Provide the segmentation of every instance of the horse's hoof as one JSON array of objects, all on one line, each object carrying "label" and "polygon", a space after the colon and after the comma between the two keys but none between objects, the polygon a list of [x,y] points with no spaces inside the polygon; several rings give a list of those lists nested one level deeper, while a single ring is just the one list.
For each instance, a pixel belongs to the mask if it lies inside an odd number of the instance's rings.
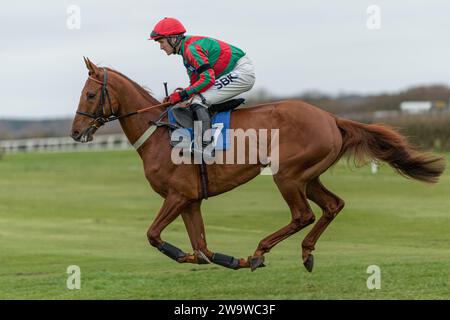
[{"label": "horse's hoof", "polygon": [[256,270],[259,267],[265,267],[264,263],[263,263],[265,259],[264,256],[256,256],[254,257],[249,257],[249,259],[248,259],[251,270],[252,271]]},{"label": "horse's hoof", "polygon": [[304,262],[305,263],[303,263],[308,272],[312,272],[312,271],[314,264],[314,258],[312,254],[309,254],[307,258]]},{"label": "horse's hoof", "polygon": [[198,250],[196,253],[197,263],[200,264],[211,264],[212,262],[210,260],[202,251]]}]

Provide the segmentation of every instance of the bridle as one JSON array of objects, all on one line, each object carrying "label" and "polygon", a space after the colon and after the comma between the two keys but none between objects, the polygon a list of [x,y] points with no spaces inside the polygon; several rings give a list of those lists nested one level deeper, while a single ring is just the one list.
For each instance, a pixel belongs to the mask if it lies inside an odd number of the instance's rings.
[{"label": "bridle", "polygon": [[[114,109],[111,103],[111,101],[107,86],[108,82],[108,73],[106,68],[103,68],[104,73],[103,82],[100,81],[90,76],[89,77],[91,80],[102,85],[100,98],[99,103],[96,108],[95,113],[91,113],[78,111],[76,113],[93,119],[89,126],[97,129],[104,125],[105,123],[110,122],[124,118],[134,115],[139,113],[137,111],[133,112],[123,115],[118,115],[114,113]],[[108,100],[110,114],[107,118],[105,115],[106,104],[106,100]]]},{"label": "bridle", "polygon": [[[103,68],[104,72],[104,77],[102,82],[90,76],[89,77],[91,80],[102,85],[100,99],[96,109],[95,113],[91,113],[79,111],[75,112],[79,115],[85,116],[94,119],[89,123],[89,127],[85,130],[94,130],[98,129],[106,123],[125,118],[130,116],[147,112],[155,108],[168,107],[172,104],[168,102],[147,107],[122,115],[118,115],[114,113],[114,109],[112,105],[107,86],[108,82],[108,73],[106,68]],[[154,127],[165,126],[174,129],[178,129],[179,127],[175,125],[161,121],[167,114],[170,108],[168,108],[160,114],[157,120],[149,120],[150,127],[138,138],[138,140],[132,145],[137,149],[148,139],[154,130]],[[106,104],[106,100],[108,100],[110,115],[106,117],[105,114]]]}]

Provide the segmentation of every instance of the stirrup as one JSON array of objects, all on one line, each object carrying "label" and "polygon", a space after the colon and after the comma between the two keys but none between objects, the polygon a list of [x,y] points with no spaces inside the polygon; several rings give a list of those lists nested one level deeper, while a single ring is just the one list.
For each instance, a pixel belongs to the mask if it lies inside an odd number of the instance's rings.
[{"label": "stirrup", "polygon": [[215,150],[213,149],[210,151],[207,150],[203,147],[199,148],[195,147],[194,141],[192,141],[190,148],[191,155],[192,154],[199,154],[200,156],[204,156],[205,159],[214,159],[215,157]]}]

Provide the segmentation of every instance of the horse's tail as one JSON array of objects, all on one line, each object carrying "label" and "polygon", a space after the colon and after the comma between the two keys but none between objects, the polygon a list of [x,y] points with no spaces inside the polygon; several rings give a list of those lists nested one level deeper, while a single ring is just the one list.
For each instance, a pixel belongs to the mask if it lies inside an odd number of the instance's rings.
[{"label": "horse's tail", "polygon": [[341,132],[343,141],[342,147],[339,158],[346,154],[353,155],[356,163],[364,163],[367,156],[372,159],[378,160],[386,162],[398,171],[401,175],[429,183],[436,183],[439,177],[443,172],[445,168],[445,162],[443,157],[438,157],[428,154],[419,152],[410,145],[405,137],[389,126],[376,124],[365,124],[348,120],[336,118],[336,123]]}]

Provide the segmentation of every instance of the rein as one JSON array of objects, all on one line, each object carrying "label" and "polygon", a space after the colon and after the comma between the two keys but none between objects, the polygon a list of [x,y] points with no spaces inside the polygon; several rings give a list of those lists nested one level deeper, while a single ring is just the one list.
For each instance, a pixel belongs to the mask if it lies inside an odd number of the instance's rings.
[{"label": "rein", "polygon": [[[101,92],[100,100],[95,112],[96,113],[92,113],[77,111],[76,113],[80,115],[88,117],[92,119],[90,126],[97,129],[104,125],[105,123],[114,121],[129,117],[134,115],[143,113],[159,107],[166,107],[171,106],[169,102],[164,103],[148,107],[126,114],[122,115],[118,115],[114,113],[114,109],[112,106],[110,97],[109,92],[107,87],[108,81],[108,73],[106,68],[103,68],[104,74],[103,82],[96,79],[90,76],[89,77],[91,80],[102,85]],[[110,113],[110,116],[105,116],[106,98],[108,101]],[[161,115],[157,121],[153,121],[150,123],[156,125],[168,111],[164,111]]]}]

